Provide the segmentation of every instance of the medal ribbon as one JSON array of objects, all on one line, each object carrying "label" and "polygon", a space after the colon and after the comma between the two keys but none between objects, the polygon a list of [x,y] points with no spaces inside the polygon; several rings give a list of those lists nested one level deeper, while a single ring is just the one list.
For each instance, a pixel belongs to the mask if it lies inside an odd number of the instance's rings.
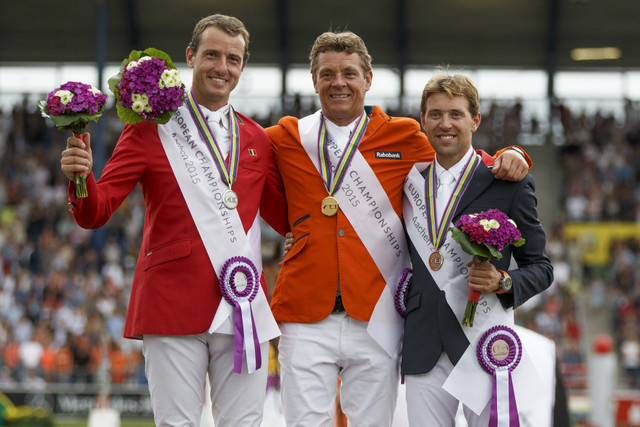
[{"label": "medal ribbon", "polygon": [[212,132],[202,112],[191,91],[188,92],[187,103],[188,109],[197,127],[199,133],[203,139],[207,142],[207,146],[222,177],[228,183],[230,190],[238,174],[240,140],[239,135],[239,125],[233,108],[230,104],[229,119],[229,125],[231,136],[231,144],[229,156],[225,160]]},{"label": "medal ribbon", "polygon": [[318,153],[321,176],[330,195],[332,195],[339,187],[358,147],[364,136],[369,121],[369,117],[365,115],[363,111],[359,118],[355,128],[340,159],[332,180],[328,148],[328,138],[324,116],[321,116],[321,125],[319,129],[318,140]]},{"label": "medal ribbon", "polygon": [[446,207],[442,221],[438,224],[438,213],[436,207],[436,189],[435,160],[429,166],[425,182],[426,206],[429,222],[427,229],[430,238],[436,250],[442,245],[449,224],[464,193],[480,161],[480,157],[474,153],[465,166],[461,177],[458,181],[454,190],[446,205]]}]

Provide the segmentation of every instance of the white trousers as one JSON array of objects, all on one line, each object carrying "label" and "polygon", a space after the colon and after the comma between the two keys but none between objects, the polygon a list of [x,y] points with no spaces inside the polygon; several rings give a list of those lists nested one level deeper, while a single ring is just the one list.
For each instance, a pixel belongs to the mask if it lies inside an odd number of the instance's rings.
[{"label": "white trousers", "polygon": [[[456,413],[460,402],[442,388],[444,383],[454,367],[447,355],[443,352],[436,366],[429,372],[425,374],[405,376],[406,397],[409,425],[413,427],[435,426],[444,427],[455,425]],[[480,416],[463,405],[463,411],[469,427],[486,427],[489,421],[490,411],[490,402],[489,401]],[[467,385],[473,388],[473,383]]]},{"label": "white trousers", "polygon": [[281,392],[285,419],[287,427],[335,427],[337,378],[341,379],[340,396],[341,407],[347,418],[350,426],[391,426],[398,392],[399,374],[399,356],[390,357],[367,333],[368,323],[356,320],[343,313],[331,315],[322,321],[314,323],[280,323],[281,335],[279,343],[279,359],[281,367]]},{"label": "white trousers", "polygon": [[234,362],[233,358],[234,336],[230,335],[205,333],[196,335],[175,336],[157,335],[143,335],[143,352],[155,424],[159,426],[186,427],[196,427],[200,425],[201,415],[205,398],[205,389],[207,373],[210,379],[213,416],[216,426],[246,426],[257,427],[261,423],[266,393],[266,384],[268,369],[268,342],[261,344],[263,365],[259,370],[251,374],[246,373],[246,360],[243,359],[243,372],[239,374],[233,372]]}]

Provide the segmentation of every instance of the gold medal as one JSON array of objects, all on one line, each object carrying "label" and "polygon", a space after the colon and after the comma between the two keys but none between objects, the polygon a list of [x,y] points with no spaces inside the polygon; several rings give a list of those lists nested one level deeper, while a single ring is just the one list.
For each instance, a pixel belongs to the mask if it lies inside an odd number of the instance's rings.
[{"label": "gold medal", "polygon": [[438,270],[442,267],[444,259],[442,255],[439,251],[434,251],[429,257],[428,264],[429,262],[429,267],[434,271]]},{"label": "gold medal", "polygon": [[339,204],[336,198],[331,196],[327,196],[327,197],[323,199],[321,206],[322,213],[326,216],[333,216],[337,214],[339,208]]},{"label": "gold medal", "polygon": [[233,190],[229,189],[230,190],[226,190],[223,194],[223,202],[226,208],[232,210],[236,208],[238,204],[238,199],[237,195]]}]

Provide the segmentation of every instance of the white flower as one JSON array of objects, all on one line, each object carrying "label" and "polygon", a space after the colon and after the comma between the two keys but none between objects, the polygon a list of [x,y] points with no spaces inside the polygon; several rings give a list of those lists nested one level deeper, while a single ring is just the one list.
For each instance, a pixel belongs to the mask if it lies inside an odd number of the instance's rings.
[{"label": "white flower", "polygon": [[134,112],[139,113],[140,113],[145,110],[145,104],[139,101],[135,101],[137,102],[133,102],[132,107],[131,107]]},{"label": "white flower", "polygon": [[67,105],[71,100],[74,96],[73,92],[66,90],[58,90],[54,95],[59,97],[62,104]]},{"label": "white flower", "polygon": [[150,112],[152,109],[148,102],[148,96],[145,94],[132,94],[132,110],[138,114],[143,111]]},{"label": "white flower", "polygon": [[133,93],[131,97],[133,102],[140,102],[144,104],[147,104],[148,102],[148,96],[145,94],[137,94]]},{"label": "white flower", "polygon": [[516,221],[511,220],[513,219],[508,219],[508,223],[509,221],[516,229],[517,227],[517,226],[515,222]]},{"label": "white flower", "polygon": [[95,87],[92,86],[89,90],[91,92],[95,95],[99,95],[101,92],[100,90]]},{"label": "white flower", "polygon": [[491,220],[483,219],[479,221],[479,224],[483,226],[485,230],[485,231],[489,231],[491,229],[495,229],[499,228],[500,224],[497,220]]},{"label": "white flower", "polygon": [[179,85],[182,83],[181,80],[179,72],[177,69],[172,69],[170,72],[173,78],[177,83]]},{"label": "white flower", "polygon": [[133,68],[138,66],[138,61],[132,61],[127,64],[126,69],[127,71]]},{"label": "white flower", "polygon": [[181,83],[178,70],[164,70],[161,76],[159,83],[159,86],[162,90],[166,87],[172,87],[179,86]]}]

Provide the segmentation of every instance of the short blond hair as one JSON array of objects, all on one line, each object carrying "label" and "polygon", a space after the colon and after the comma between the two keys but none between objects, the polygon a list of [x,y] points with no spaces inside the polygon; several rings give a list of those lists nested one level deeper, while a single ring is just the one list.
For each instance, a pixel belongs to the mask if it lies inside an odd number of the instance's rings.
[{"label": "short blond hair", "polygon": [[427,99],[432,95],[439,93],[446,93],[451,97],[458,96],[462,96],[466,98],[468,102],[469,110],[472,116],[476,116],[480,112],[479,97],[477,89],[471,80],[466,76],[458,74],[452,76],[443,72],[433,77],[428,81],[423,90],[422,95],[420,108],[421,114],[425,114]]}]

